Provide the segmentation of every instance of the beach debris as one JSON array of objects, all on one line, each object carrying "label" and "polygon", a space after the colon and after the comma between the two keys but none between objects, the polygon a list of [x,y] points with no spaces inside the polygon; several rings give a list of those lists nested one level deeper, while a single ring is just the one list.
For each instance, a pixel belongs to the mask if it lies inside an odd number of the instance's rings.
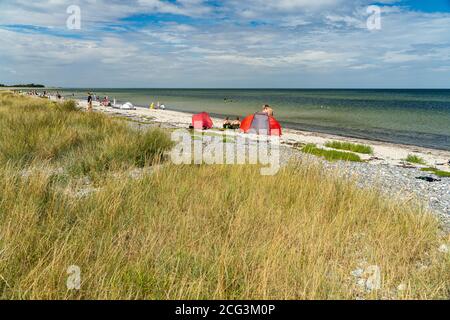
[{"label": "beach debris", "polygon": [[381,267],[374,265],[372,265],[365,268],[366,269],[359,268],[351,272],[351,275],[356,278],[356,283],[359,287],[367,292],[375,291],[381,289]]},{"label": "beach debris", "polygon": [[401,168],[412,169],[416,169],[417,167],[417,166],[402,162],[403,163],[397,166]]},{"label": "beach debris", "polygon": [[439,252],[446,254],[447,253],[450,251],[448,245],[444,244],[443,244],[439,247],[438,251],[439,249]]},{"label": "beach debris", "polygon": [[306,145],[306,144],[293,140],[289,140],[285,142],[284,143],[284,144],[289,146],[295,149],[300,149]]},{"label": "beach debris", "polygon": [[439,182],[442,180],[431,177],[427,176],[419,176],[421,177],[416,177],[416,179],[421,180],[432,183],[433,182]]}]

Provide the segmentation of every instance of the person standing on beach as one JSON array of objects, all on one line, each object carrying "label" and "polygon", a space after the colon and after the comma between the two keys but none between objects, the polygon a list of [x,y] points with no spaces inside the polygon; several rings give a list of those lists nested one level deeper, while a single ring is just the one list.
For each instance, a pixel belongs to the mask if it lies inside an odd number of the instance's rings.
[{"label": "person standing on beach", "polygon": [[87,101],[88,103],[88,107],[87,111],[90,112],[94,111],[93,110],[93,98],[91,93],[88,93],[88,97]]},{"label": "person standing on beach", "polygon": [[274,113],[274,112],[271,106],[266,104],[266,105],[263,106],[263,108],[262,112],[265,113],[271,117],[273,117]]}]

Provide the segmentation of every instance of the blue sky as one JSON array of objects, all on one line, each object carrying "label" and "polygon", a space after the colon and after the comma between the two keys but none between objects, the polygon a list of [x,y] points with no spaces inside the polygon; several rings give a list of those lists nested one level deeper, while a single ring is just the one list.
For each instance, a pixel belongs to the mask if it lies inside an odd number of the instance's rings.
[{"label": "blue sky", "polygon": [[[252,88],[256,87],[289,88],[450,88],[450,0],[386,0],[382,1],[350,0],[134,0],[127,1],[110,0],[1,0],[0,8],[0,83],[32,82],[65,87],[204,87]],[[78,5],[81,10],[81,30],[69,30],[65,24],[69,16],[66,9],[71,5]],[[371,4],[381,7],[381,30],[368,30],[367,25],[369,14],[366,10]]]}]

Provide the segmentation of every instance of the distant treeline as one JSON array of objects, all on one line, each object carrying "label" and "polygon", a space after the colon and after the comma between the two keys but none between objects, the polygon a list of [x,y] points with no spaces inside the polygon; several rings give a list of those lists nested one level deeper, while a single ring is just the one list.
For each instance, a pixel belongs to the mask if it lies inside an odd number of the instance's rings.
[{"label": "distant treeline", "polygon": [[36,88],[45,88],[45,86],[40,84],[36,84],[32,83],[33,84],[19,84],[13,85],[7,86],[9,85],[0,84],[0,87],[10,87],[8,88],[17,87]]}]

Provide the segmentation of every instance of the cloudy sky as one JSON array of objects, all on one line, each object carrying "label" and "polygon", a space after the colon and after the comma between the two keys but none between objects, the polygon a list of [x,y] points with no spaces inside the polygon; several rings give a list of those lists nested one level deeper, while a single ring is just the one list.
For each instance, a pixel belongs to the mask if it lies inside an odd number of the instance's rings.
[{"label": "cloudy sky", "polygon": [[[355,0],[188,0],[0,0],[0,83],[32,82],[55,86],[74,87],[212,87],[250,88],[254,87],[293,88],[361,88],[371,87],[394,88],[450,88],[450,0],[391,0],[377,1]],[[367,10],[371,4],[381,7],[381,30],[370,30],[366,24],[371,15]],[[81,26],[80,30],[67,27],[67,20],[74,22],[67,10],[73,4],[81,9]]]}]

